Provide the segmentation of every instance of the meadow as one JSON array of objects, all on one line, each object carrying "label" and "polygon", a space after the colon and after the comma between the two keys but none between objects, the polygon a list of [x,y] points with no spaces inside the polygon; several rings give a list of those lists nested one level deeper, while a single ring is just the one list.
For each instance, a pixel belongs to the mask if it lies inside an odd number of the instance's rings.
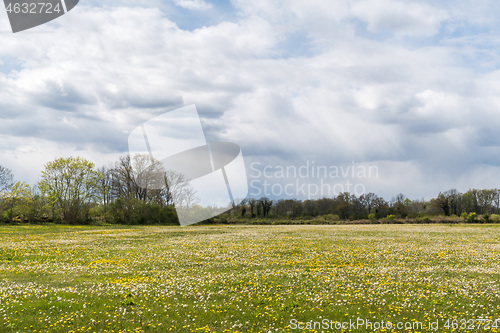
[{"label": "meadow", "polygon": [[[383,225],[205,226],[175,227],[121,226],[0,226],[0,332],[339,332],[343,331],[362,332],[425,332],[429,331],[498,332],[500,324],[500,225],[448,225]],[[353,321],[361,326],[352,327]]]}]

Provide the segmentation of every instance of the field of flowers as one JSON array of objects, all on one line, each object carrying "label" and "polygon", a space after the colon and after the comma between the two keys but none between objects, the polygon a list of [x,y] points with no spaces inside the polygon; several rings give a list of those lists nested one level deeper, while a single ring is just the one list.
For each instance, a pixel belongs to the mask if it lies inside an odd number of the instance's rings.
[{"label": "field of flowers", "polygon": [[[439,323],[439,331],[499,332],[493,320],[500,319],[500,227],[496,225],[386,225],[338,226],[230,226],[140,227],[0,226],[0,332],[313,332],[430,331],[432,323]],[[361,325],[347,327],[350,321]],[[414,322],[423,325],[410,327]],[[398,322],[406,326],[394,327]]]}]

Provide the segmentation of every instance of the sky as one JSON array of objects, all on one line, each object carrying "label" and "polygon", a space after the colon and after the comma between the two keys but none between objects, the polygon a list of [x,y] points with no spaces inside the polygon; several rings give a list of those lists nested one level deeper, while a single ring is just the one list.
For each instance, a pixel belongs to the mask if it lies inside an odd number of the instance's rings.
[{"label": "sky", "polygon": [[462,192],[470,188],[500,188],[500,40],[499,1],[464,1],[339,0],[331,2],[321,0],[229,1],[188,0],[117,0],[113,1],[81,0],[77,7],[57,20],[13,35],[4,8],[0,8],[0,164],[13,170],[16,179],[35,185],[46,162],[62,156],[83,156],[99,166],[108,165],[128,152],[128,135],[147,120],[173,110],[195,103],[208,141],[237,143],[240,147],[245,161],[250,197],[295,198],[299,199],[332,196],[343,189],[358,193],[374,192],[389,200],[401,192],[411,199],[433,198],[440,192],[455,188]]}]

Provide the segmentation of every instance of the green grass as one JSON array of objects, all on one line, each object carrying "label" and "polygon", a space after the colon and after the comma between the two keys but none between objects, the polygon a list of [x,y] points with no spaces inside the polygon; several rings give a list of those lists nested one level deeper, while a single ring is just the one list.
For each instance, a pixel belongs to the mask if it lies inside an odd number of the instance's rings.
[{"label": "green grass", "polygon": [[[242,226],[141,227],[121,226],[99,227],[53,226],[2,226],[0,230],[0,332],[284,332],[295,331],[340,332],[334,329],[291,330],[291,323],[328,320],[333,323],[361,319],[376,322],[421,322],[424,328],[407,331],[429,331],[428,323],[439,320],[439,332],[452,330],[444,327],[446,321],[484,318],[500,320],[500,225],[406,225]],[[459,330],[465,332],[484,332],[483,328]],[[353,332],[376,331],[360,327]],[[489,332],[499,332],[494,327]]]}]

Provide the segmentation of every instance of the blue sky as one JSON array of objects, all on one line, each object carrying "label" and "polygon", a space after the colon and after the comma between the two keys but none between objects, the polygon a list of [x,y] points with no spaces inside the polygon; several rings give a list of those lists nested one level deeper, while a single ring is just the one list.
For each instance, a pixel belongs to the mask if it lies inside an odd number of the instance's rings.
[{"label": "blue sky", "polygon": [[[0,164],[12,169],[19,180],[35,184],[45,163],[59,156],[84,156],[99,165],[107,165],[126,153],[128,134],[141,123],[165,112],[187,105],[196,104],[209,140],[234,142],[241,145],[255,197],[265,181],[283,186],[296,183],[296,179],[264,179],[251,167],[300,167],[308,163],[328,167],[378,167],[378,177],[350,179],[299,179],[305,184],[354,182],[389,199],[400,192],[413,199],[434,197],[438,192],[454,188],[464,192],[470,187],[489,188],[500,187],[500,57],[500,29],[497,17],[500,4],[494,1],[449,1],[341,0],[329,3],[320,0],[242,1],[175,0],[171,1],[115,1],[108,3],[82,0],[74,10],[51,23],[17,34],[10,33],[6,12],[0,11]],[[298,189],[291,197],[304,197]]]}]

